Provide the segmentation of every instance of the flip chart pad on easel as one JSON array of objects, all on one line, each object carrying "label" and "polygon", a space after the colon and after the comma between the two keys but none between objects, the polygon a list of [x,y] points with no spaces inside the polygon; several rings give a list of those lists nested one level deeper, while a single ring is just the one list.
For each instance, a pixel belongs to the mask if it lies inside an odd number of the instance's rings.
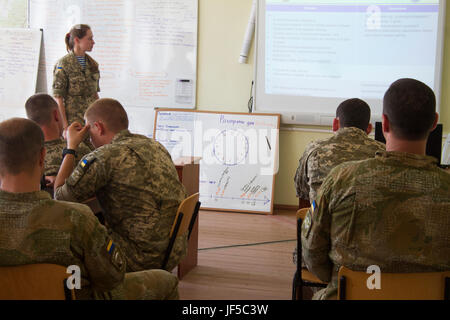
[{"label": "flip chart pad on easel", "polygon": [[155,111],[155,125],[154,138],[166,147],[174,160],[180,157],[200,157],[200,183],[199,187],[202,209],[230,211],[239,211],[272,214],[273,206],[274,177],[278,169],[278,137],[280,116],[273,114],[260,114],[228,113],[201,111],[191,111],[171,109],[160,109]]},{"label": "flip chart pad on easel", "polygon": [[13,117],[25,117],[25,110],[24,105],[29,96],[35,94],[37,78],[40,49],[42,34],[39,29],[5,28],[0,28],[0,121]]}]

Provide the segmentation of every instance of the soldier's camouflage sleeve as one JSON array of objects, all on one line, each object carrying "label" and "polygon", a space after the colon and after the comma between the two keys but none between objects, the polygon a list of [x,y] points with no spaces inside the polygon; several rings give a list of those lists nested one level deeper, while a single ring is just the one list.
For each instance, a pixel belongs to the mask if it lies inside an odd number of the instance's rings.
[{"label": "soldier's camouflage sleeve", "polygon": [[331,240],[330,236],[331,224],[331,215],[329,211],[329,200],[331,189],[332,180],[329,175],[324,182],[319,192],[317,199],[313,203],[306,216],[302,224],[301,231],[302,253],[303,259],[309,271],[315,275],[321,280],[327,282],[331,281],[332,269],[333,265],[329,257],[329,253],[331,249]]},{"label": "soldier's camouflage sleeve", "polygon": [[63,97],[67,95],[68,85],[68,77],[61,63],[57,63],[54,68],[53,77],[53,83],[52,87],[53,91],[53,95],[57,97]]},{"label": "soldier's camouflage sleeve", "polygon": [[109,178],[108,170],[105,167],[105,163],[99,160],[96,153],[92,152],[85,156],[76,166],[72,174],[68,177],[63,185],[57,188],[56,188],[54,196],[56,200],[62,200],[78,202],[82,202],[94,196],[96,191],[106,185]]},{"label": "soldier's camouflage sleeve", "polygon": [[83,157],[92,152],[92,151],[83,140],[79,145],[76,151],[77,152],[76,163],[77,164]]},{"label": "soldier's camouflage sleeve", "polygon": [[91,210],[87,206],[81,205],[77,205],[84,208],[86,219],[79,219],[78,223],[75,222],[74,226],[77,230],[72,233],[74,238],[71,242],[71,246],[72,250],[78,253],[81,258],[83,256],[84,264],[89,273],[88,277],[94,290],[102,292],[111,290],[121,284],[125,276],[126,264],[122,250],[108,235],[106,228],[100,224],[97,218],[93,215]]},{"label": "soldier's camouflage sleeve", "polygon": [[64,145],[51,145],[47,146],[46,144],[46,148],[47,152],[45,156],[44,167],[44,175],[47,176],[56,176],[59,170],[62,160],[62,151],[64,147]]},{"label": "soldier's camouflage sleeve", "polygon": [[299,161],[299,163],[294,179],[296,190],[297,197],[298,197],[305,200],[309,200],[309,196],[310,188],[308,183],[307,170],[307,165],[308,157],[310,152],[308,148],[307,147],[304,153]]}]

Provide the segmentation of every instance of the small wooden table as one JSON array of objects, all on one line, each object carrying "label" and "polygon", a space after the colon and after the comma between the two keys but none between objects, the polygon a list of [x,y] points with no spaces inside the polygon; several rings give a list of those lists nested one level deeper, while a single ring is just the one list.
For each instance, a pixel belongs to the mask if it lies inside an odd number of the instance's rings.
[{"label": "small wooden table", "polygon": [[[180,180],[185,187],[188,196],[193,194],[199,192],[199,165],[200,157],[182,157],[175,160],[174,163]],[[198,264],[198,234],[199,216],[198,214],[188,243],[188,248],[186,257],[179,263],[177,271],[178,278],[181,279]]]}]

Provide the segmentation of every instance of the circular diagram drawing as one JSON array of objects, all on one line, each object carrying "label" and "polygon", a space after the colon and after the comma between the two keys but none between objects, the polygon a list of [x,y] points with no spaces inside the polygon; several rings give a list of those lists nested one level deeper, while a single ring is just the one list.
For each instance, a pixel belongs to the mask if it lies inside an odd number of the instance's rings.
[{"label": "circular diagram drawing", "polygon": [[238,164],[244,161],[248,155],[249,147],[248,138],[241,132],[237,130],[224,130],[215,137],[213,145],[213,153],[216,159],[223,164],[229,166],[233,166]]}]

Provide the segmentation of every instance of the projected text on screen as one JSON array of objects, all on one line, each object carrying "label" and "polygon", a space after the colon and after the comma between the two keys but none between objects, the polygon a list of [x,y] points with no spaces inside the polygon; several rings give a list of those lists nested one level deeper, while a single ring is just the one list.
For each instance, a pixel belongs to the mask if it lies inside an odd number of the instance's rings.
[{"label": "projected text on screen", "polygon": [[438,28],[439,1],[291,1],[287,2],[275,1],[266,1],[265,80],[264,86],[265,94],[339,98],[354,97],[381,99],[388,86],[398,78],[410,77],[419,79],[433,88],[435,79],[436,48]]}]

